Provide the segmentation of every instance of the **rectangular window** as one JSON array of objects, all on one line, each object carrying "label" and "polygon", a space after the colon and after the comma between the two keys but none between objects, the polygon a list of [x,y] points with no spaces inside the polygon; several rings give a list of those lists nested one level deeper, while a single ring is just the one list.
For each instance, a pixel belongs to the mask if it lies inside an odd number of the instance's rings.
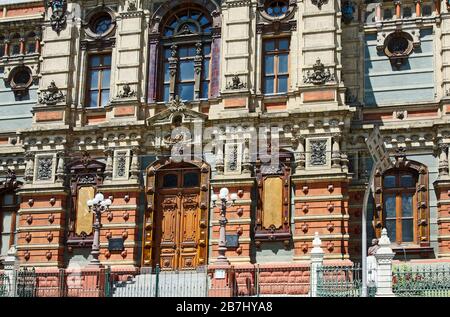
[{"label": "rectangular window", "polygon": [[383,205],[385,225],[391,242],[404,243],[410,243],[414,242],[414,213],[415,205],[414,201],[416,184],[416,180],[414,176],[406,172],[400,172],[400,171],[383,177]]},{"label": "rectangular window", "polygon": [[164,102],[168,102],[170,98],[171,81],[174,80],[174,95],[179,96],[181,100],[188,101],[196,99],[195,93],[196,91],[196,78],[199,79],[200,86],[197,88],[200,90],[199,99],[207,99],[209,96],[210,73],[211,51],[211,43],[204,43],[200,55],[202,57],[201,68],[201,72],[196,72],[195,68],[196,62],[196,57],[198,58],[196,45],[193,44],[189,45],[187,44],[178,46],[176,53],[177,60],[172,62],[172,71],[176,71],[176,75],[173,79],[170,73],[171,69],[170,67],[171,63],[170,59],[172,56],[172,48],[166,46],[163,50],[162,72],[161,76],[163,80],[161,88],[162,99]]},{"label": "rectangular window", "polygon": [[289,57],[290,43],[288,38],[281,38],[279,39],[273,39],[264,41],[263,46],[264,50],[263,65],[263,90],[264,94],[280,94],[288,92],[289,72]]},{"label": "rectangular window", "polygon": [[6,255],[10,247],[14,242],[14,236],[15,226],[17,207],[15,198],[14,194],[5,194],[2,198],[0,195],[0,255]]},{"label": "rectangular window", "polygon": [[87,78],[86,107],[91,108],[99,107],[103,107],[107,105],[109,101],[110,93],[110,86],[111,64],[111,54],[104,54],[100,55],[93,55],[89,56]]}]

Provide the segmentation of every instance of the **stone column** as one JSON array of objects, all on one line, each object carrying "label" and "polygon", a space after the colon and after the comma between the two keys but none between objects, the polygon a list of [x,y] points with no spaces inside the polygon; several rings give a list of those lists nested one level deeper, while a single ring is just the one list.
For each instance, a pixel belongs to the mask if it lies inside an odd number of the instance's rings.
[{"label": "stone column", "polygon": [[387,231],[385,227],[382,231],[381,237],[378,244],[379,248],[376,253],[375,256],[377,263],[377,288],[376,297],[391,297],[395,296],[392,290],[392,260],[395,255],[390,246],[391,243],[389,238],[387,235]]},{"label": "stone column", "polygon": [[5,275],[7,279],[6,283],[6,297],[15,297],[16,295],[16,288],[15,290],[16,285],[15,281],[16,275],[17,269],[18,271],[19,265],[18,260],[16,254],[16,249],[13,245],[7,252],[7,256],[4,260],[3,265],[4,263],[4,269]]},{"label": "stone column", "polygon": [[134,147],[133,149],[132,147],[132,152],[131,167],[130,172],[131,174],[130,179],[139,179],[139,161],[138,157],[139,151],[140,150],[139,147]]},{"label": "stone column", "polygon": [[317,297],[317,290],[318,286],[319,274],[318,269],[323,265],[324,253],[321,247],[321,242],[318,232],[315,232],[315,236],[313,242],[312,241],[313,247],[311,251],[311,264],[310,287],[310,297]]},{"label": "stone column", "polygon": [[218,144],[216,144],[216,170],[218,175],[223,175],[224,171],[224,159],[223,146],[223,142],[221,141],[220,140]]},{"label": "stone column", "polygon": [[112,156],[113,152],[112,149],[106,149],[104,152],[106,156],[106,163],[104,175],[105,175],[105,180],[112,180],[113,165],[113,161]]},{"label": "stone column", "polygon": [[448,144],[440,143],[439,145],[438,143],[439,153],[439,168],[438,166],[439,172],[439,176],[444,176],[449,174],[449,170],[448,153]]},{"label": "stone column", "polygon": [[341,159],[340,152],[340,134],[334,134],[333,137],[332,154],[331,158],[332,162],[332,168],[339,168],[341,167],[340,163]]},{"label": "stone column", "polygon": [[295,139],[295,140],[297,143],[297,145],[295,153],[296,173],[298,173],[300,171],[305,169],[305,148],[304,144],[305,138],[301,136],[300,136]]},{"label": "stone column", "polygon": [[27,184],[31,184],[33,182],[34,172],[34,153],[28,152],[27,151],[25,155],[26,161],[25,176],[25,180]]},{"label": "stone column", "polygon": [[65,153],[64,151],[59,151],[57,154],[58,160],[56,174],[57,182],[59,183],[63,183],[64,181],[64,175],[65,177],[64,169],[65,163],[64,165]]},{"label": "stone column", "polygon": [[245,139],[244,141],[243,160],[242,169],[242,173],[246,174],[250,174],[251,172],[251,166],[249,148],[249,139]]}]

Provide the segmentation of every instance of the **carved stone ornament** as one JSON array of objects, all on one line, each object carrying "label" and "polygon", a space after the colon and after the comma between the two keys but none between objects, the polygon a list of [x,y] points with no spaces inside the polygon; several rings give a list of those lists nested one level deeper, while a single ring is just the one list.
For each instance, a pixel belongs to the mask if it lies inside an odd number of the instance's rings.
[{"label": "carved stone ornament", "polygon": [[129,98],[134,97],[136,96],[136,92],[133,90],[131,90],[130,86],[127,84],[126,83],[123,87],[123,88],[122,92],[117,95],[118,98]]},{"label": "carved stone ornament", "polygon": [[47,0],[46,3],[46,8],[50,7],[52,10],[52,14],[50,17],[50,24],[53,30],[59,34],[61,30],[63,30],[66,25],[67,21],[66,13],[67,7],[67,5],[66,0]]},{"label": "carved stone ornament", "polygon": [[178,95],[169,103],[168,108],[171,112],[184,112],[185,109],[186,111],[186,106],[180,99]]},{"label": "carved stone ornament", "polygon": [[50,180],[52,176],[52,171],[53,157],[40,157],[38,160],[37,175],[37,179],[40,180]]},{"label": "carved stone ornament", "polygon": [[129,0],[127,11],[129,12],[138,10],[137,9],[136,0]]},{"label": "carved stone ornament", "polygon": [[227,90],[234,90],[247,88],[247,84],[242,82],[241,81],[238,75],[236,75],[232,78],[232,82],[229,82],[226,87]]},{"label": "carved stone ornament", "polygon": [[63,94],[56,85],[54,81],[52,81],[48,87],[46,92],[45,92],[40,95],[38,100],[40,104],[54,105],[60,102],[64,101],[64,96]]},{"label": "carved stone ornament", "polygon": [[315,166],[322,165],[326,165],[326,153],[327,141],[325,140],[319,140],[317,141],[312,141],[310,142],[311,152],[310,164]]},{"label": "carved stone ornament", "polygon": [[327,0],[311,0],[312,4],[316,5],[319,8],[317,9],[321,9],[323,5],[327,3],[329,1]]},{"label": "carved stone ornament", "polygon": [[326,70],[323,63],[321,63],[320,59],[317,59],[315,64],[313,66],[313,71],[308,70],[305,76],[304,77],[304,81],[305,83],[309,83],[317,85],[321,85],[327,82],[331,82],[335,81],[334,73],[333,75],[328,68]]}]

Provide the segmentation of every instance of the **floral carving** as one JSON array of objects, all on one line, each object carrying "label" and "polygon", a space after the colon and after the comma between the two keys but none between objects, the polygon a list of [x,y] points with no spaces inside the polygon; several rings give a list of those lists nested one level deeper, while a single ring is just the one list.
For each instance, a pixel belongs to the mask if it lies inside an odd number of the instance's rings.
[{"label": "floral carving", "polygon": [[50,180],[52,176],[52,170],[53,158],[51,157],[42,157],[38,159],[38,163],[37,178],[39,180]]},{"label": "floral carving", "polygon": [[310,164],[316,166],[321,165],[325,165],[326,163],[326,145],[327,141],[325,140],[320,140],[318,141],[311,141],[311,153]]}]

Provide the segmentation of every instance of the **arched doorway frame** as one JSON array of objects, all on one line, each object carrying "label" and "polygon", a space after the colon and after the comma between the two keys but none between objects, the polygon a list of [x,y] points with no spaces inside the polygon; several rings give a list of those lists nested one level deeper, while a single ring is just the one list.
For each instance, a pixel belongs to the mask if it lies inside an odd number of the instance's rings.
[{"label": "arched doorway frame", "polygon": [[144,219],[142,266],[147,267],[155,266],[158,263],[153,263],[154,236],[154,229],[155,214],[158,210],[158,206],[156,206],[157,184],[157,177],[158,173],[172,167],[183,166],[190,166],[200,169],[200,190],[199,199],[200,217],[199,224],[200,234],[198,242],[199,246],[198,251],[198,265],[205,265],[207,261],[208,249],[209,200],[210,166],[202,160],[176,162],[171,159],[158,159],[146,168],[146,198],[147,204]]}]

